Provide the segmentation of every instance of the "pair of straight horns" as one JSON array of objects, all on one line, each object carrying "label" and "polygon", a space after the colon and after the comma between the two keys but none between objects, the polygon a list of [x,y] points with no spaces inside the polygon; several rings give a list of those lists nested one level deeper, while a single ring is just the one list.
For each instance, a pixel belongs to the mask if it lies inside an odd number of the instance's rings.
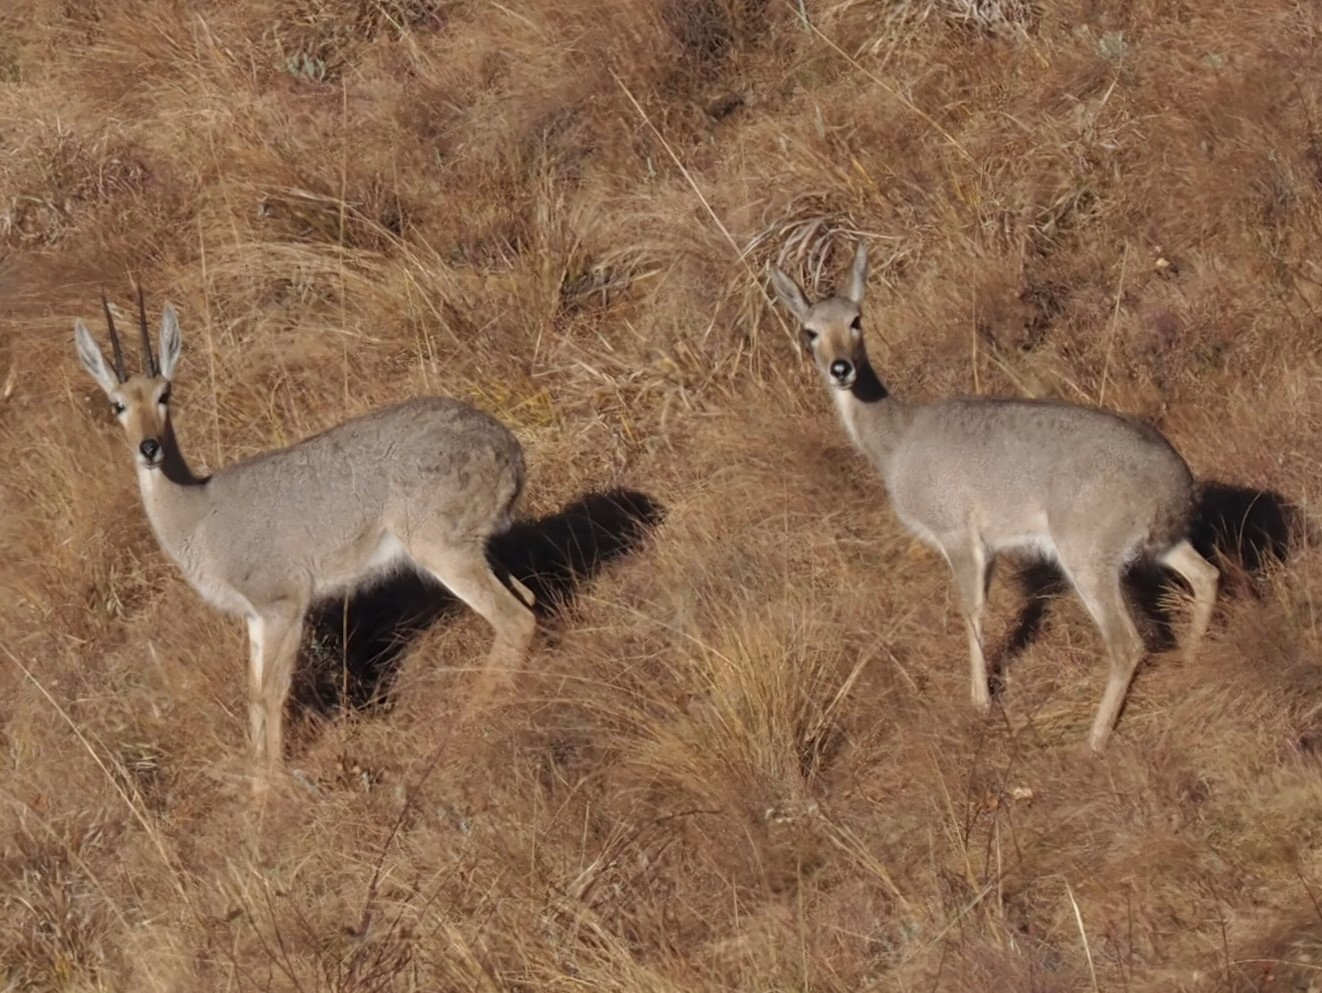
[{"label": "pair of straight horns", "polygon": [[[136,287],[143,353],[148,374],[154,377],[159,375],[159,366],[152,350],[142,287],[139,283]],[[123,352],[109,305],[103,289],[101,295],[113,352],[115,371],[119,382],[126,382],[128,375],[126,371]]]}]

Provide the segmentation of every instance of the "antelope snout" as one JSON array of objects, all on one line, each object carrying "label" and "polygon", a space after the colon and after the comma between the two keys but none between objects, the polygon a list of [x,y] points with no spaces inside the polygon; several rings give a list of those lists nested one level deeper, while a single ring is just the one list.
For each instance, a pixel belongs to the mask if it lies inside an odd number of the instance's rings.
[{"label": "antelope snout", "polygon": [[853,363],[844,359],[837,359],[830,364],[829,375],[836,386],[843,389],[851,386],[855,380],[856,372]]},{"label": "antelope snout", "polygon": [[139,446],[139,450],[144,459],[149,467],[154,467],[160,463],[161,459],[161,445],[155,438],[147,438],[142,441]]}]

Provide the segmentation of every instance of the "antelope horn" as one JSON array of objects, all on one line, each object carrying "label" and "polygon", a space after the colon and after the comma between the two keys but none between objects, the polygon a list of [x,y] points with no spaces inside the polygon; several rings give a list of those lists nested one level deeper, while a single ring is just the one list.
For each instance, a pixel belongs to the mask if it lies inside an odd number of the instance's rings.
[{"label": "antelope horn", "polygon": [[112,314],[103,289],[101,293],[104,312],[108,326],[108,330],[113,352],[115,370],[118,381],[122,383],[126,381],[128,377],[125,369],[124,358],[120,341],[117,334]]},{"label": "antelope horn", "polygon": [[142,343],[144,358],[148,373],[152,377],[159,375],[159,367],[152,350],[142,287],[138,284],[136,285]]}]

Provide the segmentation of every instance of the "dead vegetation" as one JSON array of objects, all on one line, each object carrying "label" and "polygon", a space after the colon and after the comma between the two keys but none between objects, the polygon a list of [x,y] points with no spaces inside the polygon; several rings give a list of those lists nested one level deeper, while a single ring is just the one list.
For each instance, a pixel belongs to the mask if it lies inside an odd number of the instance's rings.
[{"label": "dead vegetation", "polygon": [[[1322,919],[1322,667],[1315,591],[1322,572],[1308,525],[1322,462],[1319,228],[1322,218],[1318,10],[1310,5],[694,0],[204,2],[13,0],[0,14],[0,732],[6,765],[0,807],[0,980],[12,990],[1019,990],[1234,991],[1317,988]],[[432,389],[470,397],[506,420],[530,450],[529,520],[505,548],[549,612],[519,694],[480,737],[452,729],[484,631],[437,592],[407,580],[325,609],[309,640],[290,760],[303,782],[257,816],[244,804],[242,626],[209,613],[166,562],[149,534],[119,433],[72,354],[73,317],[93,317],[100,286],[127,308],[131,276],[179,307],[190,344],[176,395],[181,439],[201,468],[287,442],[369,407]],[[873,245],[869,325],[881,374],[904,395],[971,390],[1102,402],[1152,419],[1208,481],[1198,542],[1218,549],[1230,580],[1197,665],[1160,652],[1140,672],[1107,755],[1089,759],[1080,746],[1104,672],[1100,645],[1079,605],[1030,573],[1032,618],[1008,576],[994,584],[987,633],[1017,648],[1000,707],[984,722],[967,707],[965,648],[943,564],[903,537],[872,474],[852,452],[765,290],[764,264],[775,259],[817,291],[836,279],[858,234]],[[1168,588],[1136,576],[1157,648],[1172,604]]]}]

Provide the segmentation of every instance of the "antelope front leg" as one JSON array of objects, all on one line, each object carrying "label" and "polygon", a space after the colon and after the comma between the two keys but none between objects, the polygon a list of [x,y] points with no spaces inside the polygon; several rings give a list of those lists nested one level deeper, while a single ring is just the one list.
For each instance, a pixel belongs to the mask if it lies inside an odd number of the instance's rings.
[{"label": "antelope front leg", "polygon": [[944,545],[943,549],[953,573],[967,634],[970,658],[971,700],[980,713],[987,713],[991,706],[990,686],[982,639],[981,618],[986,598],[988,561],[981,544],[974,542],[955,546]]},{"label": "antelope front leg", "polygon": [[302,630],[302,609],[292,608],[286,611],[267,613],[250,621],[251,661],[249,676],[249,694],[250,746],[255,774],[260,778],[270,779],[280,770],[283,760],[283,713],[292,680],[292,673]]},{"label": "antelope front leg", "polygon": [[266,744],[266,713],[263,703],[263,694],[265,663],[266,624],[260,616],[251,615],[247,618],[249,642],[248,697],[249,731],[249,750],[254,769],[260,768],[265,758]]}]

